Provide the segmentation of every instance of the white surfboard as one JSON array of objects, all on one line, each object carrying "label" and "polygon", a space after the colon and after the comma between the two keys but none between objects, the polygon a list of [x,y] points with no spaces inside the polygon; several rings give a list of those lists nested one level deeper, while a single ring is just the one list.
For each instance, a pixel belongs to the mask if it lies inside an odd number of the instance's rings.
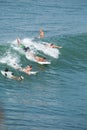
[{"label": "white surfboard", "polygon": [[37,71],[31,71],[30,70],[29,75],[35,75],[39,72]]},{"label": "white surfboard", "polygon": [[1,70],[1,74],[6,77],[12,79],[19,80],[23,80],[25,78],[22,76],[18,77],[13,75],[13,72],[9,71],[6,72],[6,71]]},{"label": "white surfboard", "polygon": [[28,73],[27,73],[23,71],[22,70],[22,69],[19,71],[24,72],[26,74],[31,75],[35,75],[39,72],[37,71],[31,71]]},{"label": "white surfboard", "polygon": [[43,62],[36,62],[42,65],[52,64],[50,63],[52,62],[47,61]]},{"label": "white surfboard", "polygon": [[6,72],[2,70],[1,69],[1,74],[6,77],[12,79],[12,72],[10,71]]}]

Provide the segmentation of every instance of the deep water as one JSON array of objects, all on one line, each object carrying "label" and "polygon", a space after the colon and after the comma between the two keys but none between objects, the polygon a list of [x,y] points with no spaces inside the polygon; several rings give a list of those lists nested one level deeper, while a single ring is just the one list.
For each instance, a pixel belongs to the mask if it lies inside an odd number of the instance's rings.
[{"label": "deep water", "polygon": [[[87,68],[87,18],[87,1],[85,0],[51,0],[50,1],[44,0],[30,0],[25,0],[27,1],[19,0],[15,1],[11,0],[1,0],[0,3],[0,71],[3,70],[7,67],[17,76],[23,75],[24,80],[20,81],[9,79],[5,77],[0,73],[0,116],[0,130],[87,130]],[[46,57],[46,59],[52,63],[48,65],[41,65],[31,60],[27,59],[23,51],[19,49],[16,43],[16,38],[19,37],[23,41],[26,46],[31,46],[31,50],[33,50],[35,54]],[[24,67],[28,65],[33,65],[33,71],[38,71],[38,75],[28,75],[13,68],[13,63],[16,63],[20,66]],[[47,43],[52,43],[63,47],[60,49],[56,49],[52,50],[48,49],[47,50],[42,46],[44,42]],[[39,34],[39,30],[41,27],[45,33],[45,38],[40,40],[36,38]]]}]

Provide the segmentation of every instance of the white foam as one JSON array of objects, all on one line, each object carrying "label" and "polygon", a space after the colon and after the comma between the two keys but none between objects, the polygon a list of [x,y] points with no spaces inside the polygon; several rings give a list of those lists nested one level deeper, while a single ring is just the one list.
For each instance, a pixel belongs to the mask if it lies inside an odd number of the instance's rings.
[{"label": "white foam", "polygon": [[[51,44],[49,43],[44,42],[38,41],[40,42],[36,42],[31,38],[23,38],[25,39],[21,39],[21,41],[24,45],[28,47],[36,54],[39,52],[37,51],[44,53],[44,54],[52,57],[57,59],[58,58],[60,53],[58,49],[56,48],[51,48],[46,46],[45,44]],[[13,41],[11,46],[16,50],[23,54],[24,54],[24,52],[19,46],[18,48],[17,40],[15,40]]]},{"label": "white foam", "polygon": [[0,63],[4,63],[11,66],[12,67],[14,67],[14,65],[18,66],[16,65],[20,66],[19,63],[20,61],[17,55],[14,55],[9,52],[5,52],[7,53],[1,58],[0,59]]},{"label": "white foam", "polygon": [[[24,44],[25,45],[30,47],[30,49],[34,51],[35,53],[37,49],[37,51],[40,51],[49,56],[53,57],[54,58],[58,58],[60,53],[58,49],[54,48],[50,48],[44,45],[44,43],[47,44],[49,43],[43,42],[38,42],[38,43],[34,41],[33,40],[33,39],[26,38],[22,40]],[[35,50],[35,49],[36,49],[36,50]]]},{"label": "white foam", "polygon": [[[39,43],[34,43],[34,47],[35,46],[37,50],[41,51],[45,54],[50,56],[54,58],[58,58],[59,54],[60,54],[58,49],[54,48],[51,48],[47,47],[42,43],[43,44]],[[37,44],[38,44],[38,45],[37,46]]]}]

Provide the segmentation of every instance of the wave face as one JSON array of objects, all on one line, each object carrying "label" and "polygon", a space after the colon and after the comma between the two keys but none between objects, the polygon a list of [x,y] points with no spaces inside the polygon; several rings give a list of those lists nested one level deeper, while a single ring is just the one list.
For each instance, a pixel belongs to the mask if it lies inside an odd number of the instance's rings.
[{"label": "wave face", "polygon": [[[43,0],[29,1],[19,0],[15,1],[11,0],[1,0],[0,3],[0,71],[5,69],[7,67],[17,76],[21,75],[25,78],[21,81],[17,81],[6,78],[0,73],[0,129],[13,130],[83,130],[87,129],[87,93],[87,39],[87,4],[86,0],[66,0],[66,2],[63,0],[49,0],[51,1]],[[17,46],[16,38],[18,37],[21,39],[25,46],[29,46],[32,52],[36,55],[42,56],[48,58],[46,59],[52,63],[48,65],[41,65],[37,63],[32,60],[27,59],[25,54],[23,50]],[[31,75],[29,76],[24,73],[14,69],[15,62],[18,66],[25,67],[28,65],[32,65],[34,71],[38,71],[38,75]],[[47,43],[52,43],[63,47],[60,49],[51,49],[44,46]],[[40,28],[43,28],[45,32],[45,39],[38,39],[38,33]]]},{"label": "wave face", "polygon": [[[62,121],[62,123],[68,127],[72,129],[72,127],[65,124],[69,123],[72,124],[77,124],[73,121],[77,119],[78,118],[82,118],[82,116],[77,116],[73,115],[75,110],[77,114],[78,114],[82,112],[83,114],[83,109],[81,109],[85,102],[86,97],[86,89],[87,79],[86,81],[87,73],[87,61],[86,54],[87,52],[86,47],[87,39],[87,35],[75,35],[77,36],[72,35],[73,36],[69,35],[65,36],[59,37],[54,37],[56,43],[57,39],[62,47],[63,47],[60,51],[59,49],[60,53],[59,58],[55,59],[49,55],[44,54],[44,51],[38,51],[35,47],[34,51],[36,55],[37,54],[43,55],[51,61],[51,65],[39,65],[31,60],[26,59],[25,55],[21,49],[16,46],[16,40],[14,40],[6,46],[1,44],[0,49],[0,69],[2,70],[6,67],[7,67],[11,70],[18,76],[22,75],[25,79],[21,82],[17,82],[13,80],[7,79],[0,74],[0,81],[1,79],[0,87],[1,91],[0,93],[3,92],[1,95],[2,101],[6,104],[5,107],[5,111],[7,112],[6,119],[7,125],[10,129],[11,128],[16,125],[17,122],[19,126],[14,129],[22,128],[21,129],[27,128],[25,129],[32,128],[43,128],[48,126],[49,122],[54,122],[54,124],[49,124],[49,128],[55,129],[59,128],[58,124]],[[20,66],[24,67],[28,65],[28,64],[33,66],[33,70],[40,72],[35,76],[29,76],[25,74],[14,69],[13,64],[14,64],[16,63]],[[84,125],[86,126],[85,122],[80,121],[81,125],[76,125],[76,129],[84,127]],[[24,112],[24,118],[21,118],[21,114],[23,114]],[[34,115],[40,116],[40,119],[36,119],[38,118]],[[12,120],[16,122],[13,125]],[[26,41],[26,38],[24,38],[23,41]],[[84,107],[84,109],[84,114],[86,111]],[[27,122],[31,120],[31,123]],[[60,119],[58,122],[56,121]],[[78,119],[77,123],[79,123]],[[34,45],[34,42],[30,42],[33,43]],[[62,127],[65,128],[65,126]],[[28,46],[27,42],[26,43]],[[65,114],[68,113],[67,115]],[[63,118],[62,116],[63,113]],[[55,124],[56,126],[53,125]]]}]

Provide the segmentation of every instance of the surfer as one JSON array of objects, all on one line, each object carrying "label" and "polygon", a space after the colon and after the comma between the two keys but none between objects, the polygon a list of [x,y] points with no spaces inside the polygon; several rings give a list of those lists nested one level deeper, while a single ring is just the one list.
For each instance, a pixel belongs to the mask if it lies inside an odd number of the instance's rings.
[{"label": "surfer", "polygon": [[41,28],[39,31],[39,38],[44,38],[44,32]]},{"label": "surfer", "polygon": [[21,68],[21,71],[26,72],[24,73],[29,74],[32,69],[32,66],[30,65],[24,68]]},{"label": "surfer", "polygon": [[23,78],[21,75],[20,77],[14,76],[14,73],[8,70],[10,69],[6,68],[5,67],[4,73],[5,71],[5,76],[8,77],[9,77],[16,80],[22,80]]},{"label": "surfer", "polygon": [[21,48],[26,52],[30,50],[30,48],[29,47],[25,47],[23,43],[20,42],[22,41],[18,38],[17,37],[17,42],[19,47]]},{"label": "surfer", "polygon": [[39,62],[47,62],[46,58],[44,57],[34,56],[35,60]]},{"label": "surfer", "polygon": [[[6,67],[4,71],[7,72],[9,72],[9,69]],[[14,75],[14,73],[11,73],[11,75]]]},{"label": "surfer", "polygon": [[30,52],[27,54],[32,57],[32,58],[38,62],[47,62],[46,58],[44,57],[36,56],[34,53]]},{"label": "surfer", "polygon": [[18,71],[26,72],[24,73],[29,74],[32,69],[32,67],[33,66],[29,65],[23,68],[22,67],[17,65],[18,64],[14,64],[14,68],[20,70]]},{"label": "surfer", "polygon": [[32,70],[32,66],[31,65],[27,65],[27,66],[23,68],[24,67],[19,66],[16,64],[14,64],[14,68],[29,75],[34,74],[38,73],[36,72],[38,71],[30,71]]}]

